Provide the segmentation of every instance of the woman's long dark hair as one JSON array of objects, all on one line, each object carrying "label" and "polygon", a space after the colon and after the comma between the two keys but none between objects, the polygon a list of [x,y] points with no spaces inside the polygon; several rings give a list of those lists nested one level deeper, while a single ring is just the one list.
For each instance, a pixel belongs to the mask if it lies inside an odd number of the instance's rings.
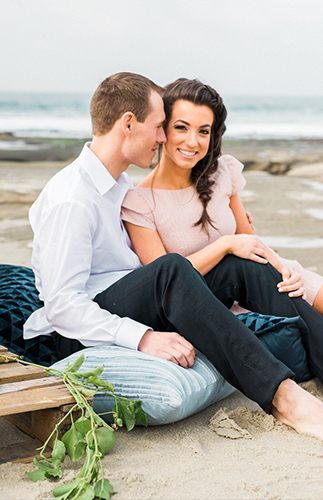
[{"label": "woman's long dark hair", "polygon": [[201,225],[203,230],[208,234],[208,224],[214,227],[207,211],[207,207],[212,195],[212,190],[211,188],[215,181],[209,178],[216,172],[218,165],[218,159],[221,154],[222,142],[222,137],[226,129],[225,122],[227,112],[222,100],[218,93],[211,87],[202,83],[198,79],[190,80],[185,78],[181,78],[165,87],[165,92],[163,97],[166,119],[164,123],[164,129],[166,133],[172,113],[174,103],[179,100],[185,100],[197,105],[207,106],[213,111],[214,119],[211,129],[209,149],[206,156],[195,165],[191,173],[191,180],[196,189],[203,207],[201,218],[195,224],[195,226]]}]

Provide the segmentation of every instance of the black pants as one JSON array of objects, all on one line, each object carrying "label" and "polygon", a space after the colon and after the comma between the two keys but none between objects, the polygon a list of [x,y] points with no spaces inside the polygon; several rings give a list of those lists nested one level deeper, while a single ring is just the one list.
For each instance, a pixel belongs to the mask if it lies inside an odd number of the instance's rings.
[{"label": "black pants", "polygon": [[228,310],[235,300],[247,308],[260,313],[292,317],[300,314],[309,328],[309,337],[303,340],[307,351],[310,368],[313,374],[323,380],[323,317],[301,298],[289,298],[287,294],[278,292],[277,285],[282,276],[270,264],[266,265],[228,255],[203,278],[191,265],[187,260],[176,254],[168,254],[145,266],[130,273],[103,292],[97,295],[94,300],[103,308],[122,317],[127,316],[139,322],[149,325],[157,331],[177,331],[197,348],[206,355],[227,381],[261,406],[265,411],[270,412],[273,398],[281,382],[294,376],[293,372],[271,354],[248,328]]}]

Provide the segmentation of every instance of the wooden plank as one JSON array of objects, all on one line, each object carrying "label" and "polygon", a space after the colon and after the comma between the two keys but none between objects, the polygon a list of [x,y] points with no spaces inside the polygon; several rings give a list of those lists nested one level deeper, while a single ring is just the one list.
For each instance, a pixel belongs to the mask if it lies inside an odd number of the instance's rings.
[{"label": "wooden plank", "polygon": [[48,374],[44,369],[32,366],[25,366],[18,363],[5,363],[0,365],[0,384],[10,383],[24,380],[44,377]]},{"label": "wooden plank", "polygon": [[[17,359],[18,358],[19,360],[19,355],[8,351],[9,352],[2,352],[0,351],[0,364],[7,363],[12,363],[16,361],[14,360]],[[14,359],[9,359],[1,357],[1,355],[4,355],[9,356],[13,358],[16,358]]]},{"label": "wooden plank", "polygon": [[[34,438],[38,438],[40,441],[45,442],[55,427],[62,419],[70,409],[75,405],[69,404],[56,408],[52,408],[17,414],[5,416],[6,419],[15,425],[24,432]],[[58,428],[58,438],[61,439],[62,435],[71,427],[71,419],[69,415]],[[73,412],[73,419],[74,421],[82,415],[82,410],[77,410]],[[52,447],[56,433],[49,444]],[[94,404],[92,399],[88,401],[90,405]]]},{"label": "wooden plank", "polygon": [[0,395],[8,393],[15,393],[19,391],[27,390],[33,387],[51,387],[55,385],[62,384],[62,380],[58,377],[49,377],[45,377],[36,379],[25,380],[18,382],[9,383],[0,385]]},{"label": "wooden plank", "polygon": [[75,400],[63,383],[60,385],[54,386],[50,388],[31,388],[28,390],[20,391],[15,394],[11,393],[0,395],[0,416],[37,410],[41,409],[58,407],[64,404],[73,403]]},{"label": "wooden plank", "polygon": [[11,415],[7,415],[2,418],[4,418],[13,424],[25,433],[32,437],[36,437],[32,432],[32,412],[27,412],[18,414]]},{"label": "wooden plank", "polygon": [[1,354],[6,352],[7,351],[9,350],[5,347],[1,345],[0,346],[0,352]]},{"label": "wooden plank", "polygon": [[[17,443],[0,449],[0,464],[9,462],[13,462],[28,463],[33,461],[33,457],[35,456],[39,459],[40,457],[37,448],[40,448],[43,444],[39,439],[31,438],[25,441]],[[47,446],[44,456],[49,457],[51,453],[51,449]]]}]

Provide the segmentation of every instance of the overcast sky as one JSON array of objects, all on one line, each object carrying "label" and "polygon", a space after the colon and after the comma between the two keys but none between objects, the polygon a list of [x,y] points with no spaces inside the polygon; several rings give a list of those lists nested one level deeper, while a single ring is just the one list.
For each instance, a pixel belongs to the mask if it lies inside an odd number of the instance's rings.
[{"label": "overcast sky", "polygon": [[323,0],[46,0],[0,0],[0,40],[1,46],[0,69],[0,91],[70,91],[93,92],[102,79],[117,71],[130,71],[144,74],[160,84],[165,84],[181,76],[196,77],[213,86],[222,94],[299,95],[323,95]]}]

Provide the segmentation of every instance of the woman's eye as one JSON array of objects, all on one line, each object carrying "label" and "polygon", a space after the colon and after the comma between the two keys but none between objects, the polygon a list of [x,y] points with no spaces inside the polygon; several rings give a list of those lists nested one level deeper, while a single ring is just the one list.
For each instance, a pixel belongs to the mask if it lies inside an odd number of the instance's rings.
[{"label": "woman's eye", "polygon": [[209,130],[205,129],[201,129],[203,130],[200,130],[200,133],[203,135],[209,135],[210,131],[209,133]]},{"label": "woman's eye", "polygon": [[177,130],[186,130],[186,127],[183,125],[176,125],[175,128]]}]

